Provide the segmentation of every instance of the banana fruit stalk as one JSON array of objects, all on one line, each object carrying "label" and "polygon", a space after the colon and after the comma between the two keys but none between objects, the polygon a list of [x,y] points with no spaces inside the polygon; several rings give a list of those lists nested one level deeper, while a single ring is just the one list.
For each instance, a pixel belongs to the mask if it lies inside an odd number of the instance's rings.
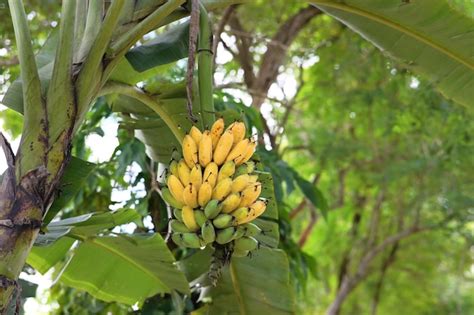
[{"label": "banana fruit stalk", "polygon": [[262,186],[255,171],[255,163],[252,159],[257,143],[250,138],[246,138],[247,131],[244,123],[239,121],[234,122],[225,128],[224,120],[220,118],[207,130],[202,131],[193,126],[183,140],[182,149],[182,158],[175,152],[168,168],[167,187],[163,187],[161,193],[163,198],[173,209],[173,217],[170,221],[169,226],[172,231],[171,239],[180,247],[195,248],[202,248],[208,245],[217,244],[228,246],[235,257],[247,256],[252,251],[258,249],[258,242],[254,237],[264,232],[252,221],[264,213],[267,205],[265,201],[259,199],[262,190]]}]

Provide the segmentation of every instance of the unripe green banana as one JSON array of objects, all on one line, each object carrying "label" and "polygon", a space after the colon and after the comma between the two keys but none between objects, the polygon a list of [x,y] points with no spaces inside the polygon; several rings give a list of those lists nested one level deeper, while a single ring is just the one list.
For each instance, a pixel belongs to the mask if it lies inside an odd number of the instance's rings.
[{"label": "unripe green banana", "polygon": [[257,225],[253,223],[248,223],[241,226],[242,227],[245,229],[245,236],[252,237],[262,234],[263,231]]},{"label": "unripe green banana", "polygon": [[234,250],[243,251],[251,251],[256,249],[258,245],[258,241],[255,238],[251,237],[245,237],[245,236],[234,241]]},{"label": "unripe green banana", "polygon": [[173,232],[177,232],[186,233],[192,232],[185,226],[185,224],[175,219],[171,219],[173,220],[170,220],[170,227]]},{"label": "unripe green banana", "polygon": [[218,200],[210,200],[204,209],[204,212],[207,218],[212,219],[213,219],[220,213],[221,209],[221,207]]},{"label": "unripe green banana", "polygon": [[252,173],[255,169],[255,162],[251,161],[247,161],[247,162],[242,164],[237,167],[235,172],[234,174],[234,178],[235,178],[241,175],[248,174]]},{"label": "unripe green banana", "polygon": [[244,236],[245,232],[245,229],[241,228],[242,227],[237,227],[236,230],[233,235],[232,239],[235,240],[239,239]]},{"label": "unripe green banana", "polygon": [[202,237],[203,239],[207,244],[210,243],[214,242],[216,238],[216,235],[214,227],[211,221],[206,221],[202,227],[201,230]]},{"label": "unripe green banana", "polygon": [[234,249],[233,253],[232,254],[233,257],[246,257],[249,253],[248,249],[247,251],[243,251],[237,250]]},{"label": "unripe green banana", "polygon": [[180,176],[178,174],[178,162],[176,160],[172,160],[170,163],[169,168],[169,173],[176,176]]},{"label": "unripe green banana", "polygon": [[193,248],[198,248],[202,247],[201,241],[199,237],[196,233],[182,233],[182,240],[186,247]]},{"label": "unripe green banana", "polygon": [[182,237],[182,233],[173,233],[171,237],[174,243],[179,246],[183,247],[187,247],[186,246],[184,242]]},{"label": "unripe green banana", "polygon": [[217,232],[216,241],[217,243],[222,245],[232,241],[232,238],[235,231],[235,229],[234,227],[230,227],[225,229],[224,229]]},{"label": "unripe green banana", "polygon": [[207,220],[207,218],[204,213],[203,211],[199,210],[194,210],[194,214],[196,223],[201,227],[202,227]]},{"label": "unripe green banana", "polygon": [[175,218],[181,222],[185,222],[183,220],[182,214],[182,210],[177,208],[173,209],[173,214]]},{"label": "unripe green banana", "polygon": [[183,204],[182,204],[173,197],[170,191],[167,187],[163,187],[161,190],[163,200],[168,204],[174,208],[182,208],[183,206]]},{"label": "unripe green banana", "polygon": [[227,228],[231,226],[235,223],[235,219],[232,215],[226,214],[219,214],[213,221],[214,226],[217,228],[222,229]]}]

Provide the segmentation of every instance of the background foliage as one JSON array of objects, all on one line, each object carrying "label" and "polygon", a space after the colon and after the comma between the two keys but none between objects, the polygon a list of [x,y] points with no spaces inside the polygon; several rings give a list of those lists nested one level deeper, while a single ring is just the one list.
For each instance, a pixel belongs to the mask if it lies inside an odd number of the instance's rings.
[{"label": "background foliage", "polygon": [[[272,1],[272,11],[265,1],[255,1],[228,11],[215,12],[212,16],[215,26],[228,14],[218,50],[215,80],[217,88],[215,95],[216,107],[228,117],[242,117],[262,139],[258,152],[263,164],[273,176],[275,199],[279,214],[280,248],[288,254],[292,290],[297,302],[296,314],[323,314],[344,292],[345,285],[350,287],[340,306],[342,314],[469,314],[474,312],[472,262],[472,228],[474,182],[472,176],[474,148],[472,137],[474,130],[472,109],[451,102],[439,94],[432,82],[411,72],[405,63],[391,60],[371,44],[328,15],[314,11],[313,15],[286,43],[275,74],[267,89],[247,82],[248,66],[256,76],[263,67],[265,58],[274,58],[282,44],[278,35],[288,20],[306,8],[306,4]],[[104,118],[118,122],[118,145],[111,157],[102,157],[58,217],[64,219],[86,214],[92,211],[108,214],[111,209],[133,209],[134,214],[123,221],[134,223],[105,231],[133,233],[148,232],[166,233],[166,211],[159,196],[152,188],[151,178],[162,175],[145,152],[147,147],[135,137],[137,127],[133,115],[117,113],[118,100],[110,96],[98,99],[74,141],[73,155],[77,157],[97,163],[97,146],[89,140],[91,134],[104,135]],[[89,314],[126,314],[134,311],[126,304],[101,301],[79,289],[68,287],[72,282],[66,273],[65,281],[58,281],[49,291],[39,293],[47,297],[52,313]],[[60,6],[52,0],[46,4],[27,1],[30,12],[34,45],[37,49],[46,40],[50,24],[55,27]],[[144,301],[142,313],[155,314],[195,310],[202,306],[195,294],[186,297],[165,293]],[[7,10],[0,10],[2,41],[0,80],[10,83],[20,75],[14,56],[13,33]],[[156,71],[151,77],[137,79],[152,92],[165,84],[177,84],[184,79],[185,62],[179,61]],[[21,116],[10,110],[1,110],[2,128],[16,138],[21,130]],[[474,7],[470,1],[457,1],[450,4],[468,17],[473,15]],[[192,253],[174,250],[174,255],[183,262],[189,280]],[[384,247],[367,262],[367,255],[407,229],[410,233]],[[51,277],[56,278],[64,262],[60,261]]]}]

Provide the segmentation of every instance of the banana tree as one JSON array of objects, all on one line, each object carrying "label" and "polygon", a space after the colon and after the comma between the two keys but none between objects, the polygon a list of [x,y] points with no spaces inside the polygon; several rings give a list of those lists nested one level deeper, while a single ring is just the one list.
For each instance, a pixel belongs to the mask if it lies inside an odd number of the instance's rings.
[{"label": "banana tree", "polygon": [[[46,217],[48,222],[59,208],[53,205],[60,189],[60,183],[69,165],[79,163],[75,169],[84,168],[85,164],[78,161],[70,164],[72,139],[82,122],[91,105],[98,96],[110,93],[121,93],[146,105],[163,119],[179,143],[183,134],[160,103],[148,93],[131,85],[124,86],[110,83],[122,67],[130,66],[125,56],[133,45],[147,33],[189,15],[190,7],[185,0],[157,1],[131,1],[117,0],[110,3],[101,0],[87,1],[63,0],[59,31],[54,31],[40,53],[35,57],[22,1],[12,0],[8,2],[14,27],[22,78],[14,83],[3,100],[4,104],[23,114],[23,130],[18,152],[14,153],[4,137],[0,135],[0,142],[8,162],[8,168],[3,176],[0,197],[0,310],[5,312],[17,285],[17,279],[34,242],[37,238]],[[210,50],[199,51],[200,92],[199,96],[207,107],[207,113],[213,113],[210,80]],[[207,24],[206,10],[229,4],[233,1],[209,1],[200,6],[202,24]],[[209,46],[210,34],[203,31],[199,42]],[[174,259],[168,251],[166,260],[170,266]],[[184,277],[180,276],[181,290],[188,291],[187,286],[183,286]],[[203,29],[209,29],[208,25],[204,25]],[[213,116],[206,114],[207,119]]]}]

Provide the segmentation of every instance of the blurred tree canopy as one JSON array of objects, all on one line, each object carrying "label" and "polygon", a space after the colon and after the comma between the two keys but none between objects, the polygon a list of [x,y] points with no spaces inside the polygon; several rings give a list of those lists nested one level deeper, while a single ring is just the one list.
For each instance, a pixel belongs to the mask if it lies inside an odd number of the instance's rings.
[{"label": "blurred tree canopy", "polygon": [[[409,71],[405,65],[389,59],[377,48],[331,17],[304,3],[275,0],[269,3],[261,0],[233,7],[212,15],[217,45],[215,82],[216,88],[215,98],[218,110],[235,110],[260,137],[259,154],[273,176],[280,217],[281,246],[290,258],[292,284],[297,298],[297,314],[444,314],[474,314],[473,234],[474,192],[474,135],[473,112],[442,97],[431,83]],[[131,197],[119,206],[135,208],[142,218],[136,222],[135,231],[164,231],[161,200],[153,193],[150,184],[152,162],[146,155],[144,146],[127,126],[127,117],[112,112],[106,98],[100,98],[89,113],[86,122],[74,139],[73,155],[86,159],[93,159],[85,138],[92,133],[103,135],[103,119],[109,117],[121,123],[118,132],[119,145],[110,160],[99,164],[70,204],[59,214],[63,218],[116,207],[112,196],[114,191],[128,191]],[[57,283],[45,294],[52,307],[52,314],[121,314],[134,313],[130,307],[116,303],[104,303],[81,291]],[[12,46],[13,33],[7,10],[0,10],[2,54],[0,58],[0,81],[4,86],[18,77],[19,71]],[[45,25],[55,25],[60,7],[56,1],[26,1],[30,9],[33,43],[36,48],[47,38]],[[21,130],[21,116],[5,108],[0,113],[2,128],[16,138]],[[171,299],[150,298],[145,304],[143,314],[161,314],[177,307]],[[179,70],[166,71],[154,80],[160,82],[184,79],[185,65],[177,63]],[[473,15],[474,7],[472,1],[451,2],[467,15]],[[197,308],[191,297],[178,307],[190,311]]]}]

